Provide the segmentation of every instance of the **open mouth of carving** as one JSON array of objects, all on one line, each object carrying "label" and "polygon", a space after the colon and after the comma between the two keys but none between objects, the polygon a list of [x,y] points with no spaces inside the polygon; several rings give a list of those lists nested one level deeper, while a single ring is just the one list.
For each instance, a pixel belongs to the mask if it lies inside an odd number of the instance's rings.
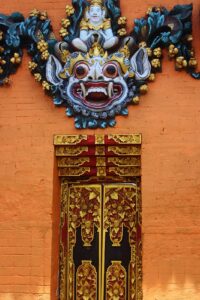
[{"label": "open mouth of carving", "polygon": [[100,109],[105,107],[117,99],[122,95],[122,87],[120,84],[116,84],[112,82],[88,82],[84,83],[82,82],[80,83],[74,84],[72,90],[73,96],[77,98],[87,106],[90,108]]}]

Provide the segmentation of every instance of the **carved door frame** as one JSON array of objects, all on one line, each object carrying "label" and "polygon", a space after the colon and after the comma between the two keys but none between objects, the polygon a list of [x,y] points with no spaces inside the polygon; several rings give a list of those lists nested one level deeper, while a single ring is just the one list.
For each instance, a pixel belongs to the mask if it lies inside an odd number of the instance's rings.
[{"label": "carved door frame", "polygon": [[[68,255],[66,246],[67,244],[67,237],[66,233],[70,234],[68,221],[69,217],[69,209],[68,205],[69,197],[69,191],[70,187],[79,185],[86,186],[93,185],[114,184],[115,188],[121,184],[128,184],[136,187],[137,191],[137,207],[138,223],[141,229],[141,138],[141,134],[129,135],[73,135],[55,136],[54,141],[59,171],[59,175],[61,178],[61,213],[60,258],[59,281],[59,300],[81,300],[81,297],[75,297],[67,282],[69,282],[69,264],[67,263]],[[131,260],[134,261],[134,272],[132,280],[127,292],[127,298],[119,298],[119,300],[142,300],[142,250],[141,231],[139,236],[138,234],[136,244],[137,248],[135,255],[131,254]],[[102,300],[106,300],[101,293],[97,296],[87,299]],[[84,268],[92,270],[92,265],[86,260]]]}]

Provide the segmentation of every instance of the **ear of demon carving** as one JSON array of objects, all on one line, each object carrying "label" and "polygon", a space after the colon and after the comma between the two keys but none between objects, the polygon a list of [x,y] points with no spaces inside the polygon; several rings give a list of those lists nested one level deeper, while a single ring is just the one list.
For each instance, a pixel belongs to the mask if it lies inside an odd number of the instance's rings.
[{"label": "ear of demon carving", "polygon": [[151,66],[149,62],[147,53],[145,49],[144,48],[140,48],[133,56],[131,59],[131,64],[133,69],[135,73],[135,78],[138,80],[144,80],[149,77],[151,70]]},{"label": "ear of demon carving", "polygon": [[48,81],[54,85],[58,85],[60,84],[62,80],[59,76],[59,75],[63,69],[61,64],[55,56],[51,55],[50,56],[47,63],[46,68],[46,76]]}]

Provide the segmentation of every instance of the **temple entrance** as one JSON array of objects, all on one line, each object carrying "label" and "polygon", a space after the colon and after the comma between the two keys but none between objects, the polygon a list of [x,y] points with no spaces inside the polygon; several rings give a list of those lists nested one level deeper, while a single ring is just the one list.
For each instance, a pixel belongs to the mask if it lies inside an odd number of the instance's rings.
[{"label": "temple entrance", "polygon": [[67,299],[91,299],[105,300],[118,299],[123,300],[134,299],[136,291],[136,276],[138,269],[137,255],[140,250],[141,230],[139,221],[138,200],[137,185],[129,183],[122,183],[118,184],[69,185],[67,207],[68,215],[66,227],[67,243],[67,251],[68,255],[66,263],[67,275],[66,282],[67,290]]},{"label": "temple entrance", "polygon": [[[142,267],[141,215],[140,172],[140,145],[138,140],[130,139],[131,135],[127,135],[114,140],[105,135],[99,139],[95,136],[95,144],[91,143],[92,136],[82,137],[82,146],[76,146],[69,145],[69,141],[74,143],[74,139],[65,139],[59,138],[59,142],[56,148],[56,153],[58,161],[59,174],[62,178],[61,191],[61,226],[59,286],[60,286],[59,300],[142,300]],[[107,139],[108,145],[104,145],[102,141]]]}]

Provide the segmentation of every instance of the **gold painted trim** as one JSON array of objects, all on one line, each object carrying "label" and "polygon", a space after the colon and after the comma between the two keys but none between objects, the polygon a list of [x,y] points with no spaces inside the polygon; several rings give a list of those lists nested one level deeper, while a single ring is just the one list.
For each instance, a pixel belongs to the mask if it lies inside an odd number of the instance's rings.
[{"label": "gold painted trim", "polygon": [[56,156],[78,156],[82,154],[84,152],[88,152],[88,146],[73,147],[71,146],[60,146],[56,147]]},{"label": "gold painted trim", "polygon": [[83,141],[87,141],[87,135],[58,135],[54,136],[54,145],[76,145],[82,142]]},{"label": "gold painted trim", "polygon": [[108,152],[113,152],[115,155],[124,156],[141,155],[141,150],[140,146],[125,146],[127,147],[123,146],[108,146]]},{"label": "gold painted trim", "polygon": [[141,174],[140,167],[109,167],[109,173],[114,173],[115,175],[124,176],[140,176]]},{"label": "gold painted trim", "polygon": [[95,144],[98,145],[104,145],[104,139],[105,135],[102,135],[98,134],[100,135],[95,135]]},{"label": "gold painted trim", "polygon": [[90,171],[90,167],[63,167],[65,168],[60,168],[59,171],[59,176],[73,177],[87,175]]},{"label": "gold painted trim", "polygon": [[88,157],[58,157],[58,167],[80,167],[86,163],[89,163],[90,162],[90,158]]},{"label": "gold painted trim", "polygon": [[141,164],[141,162],[140,157],[108,157],[108,163],[110,163],[114,164],[114,165],[119,167],[130,166],[140,166]]},{"label": "gold painted trim", "polygon": [[95,151],[95,155],[100,156],[105,156],[105,146],[96,146]]},{"label": "gold painted trim", "polygon": [[106,175],[106,168],[104,167],[97,167],[97,176],[100,177],[105,177]]},{"label": "gold painted trim", "polygon": [[[62,235],[60,235],[60,244],[59,263],[59,270],[60,268],[59,279],[60,283],[59,287],[60,291],[60,300],[66,300],[66,285],[67,281],[66,274],[67,270],[66,269],[66,259],[67,255],[64,251],[64,246],[62,243]],[[67,214],[68,188],[68,183],[62,183],[61,186],[61,206],[60,221],[60,225],[61,231],[63,227],[65,222],[65,218]]]},{"label": "gold painted trim", "polygon": [[109,134],[108,136],[108,140],[113,140],[117,143],[120,144],[140,144],[142,143],[142,139],[141,134]]},{"label": "gold painted trim", "polygon": [[105,167],[106,165],[106,158],[104,157],[96,157],[96,166],[99,167]]}]

